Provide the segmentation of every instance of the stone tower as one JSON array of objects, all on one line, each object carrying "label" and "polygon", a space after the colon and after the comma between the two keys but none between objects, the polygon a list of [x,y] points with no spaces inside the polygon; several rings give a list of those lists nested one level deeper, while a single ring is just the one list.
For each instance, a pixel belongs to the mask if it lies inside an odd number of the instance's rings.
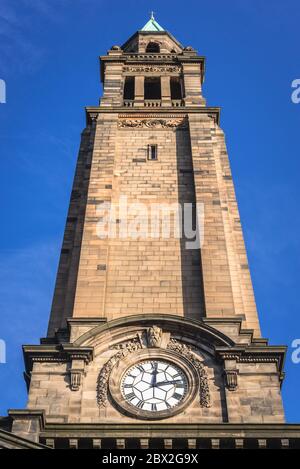
[{"label": "stone tower", "polygon": [[[184,47],[152,18],[121,47],[115,45],[100,59],[103,94],[99,106],[86,108],[87,125],[83,131],[60,259],[47,338],[42,339],[40,345],[24,346],[27,382],[29,395],[27,409],[10,411],[6,422],[11,444],[45,445],[57,448],[164,448],[287,447],[299,437],[299,427],[285,425],[281,394],[285,348],[270,346],[261,336],[239,215],[223,132],[219,125],[219,108],[207,107],[202,91],[206,60],[191,47]],[[192,220],[201,235],[194,243],[185,230],[175,231],[183,219]],[[181,207],[192,207],[183,217],[178,215]],[[9,445],[6,434],[3,428],[2,445]],[[170,206],[173,211],[169,218],[165,216]],[[149,233],[149,213],[152,227]]]}]

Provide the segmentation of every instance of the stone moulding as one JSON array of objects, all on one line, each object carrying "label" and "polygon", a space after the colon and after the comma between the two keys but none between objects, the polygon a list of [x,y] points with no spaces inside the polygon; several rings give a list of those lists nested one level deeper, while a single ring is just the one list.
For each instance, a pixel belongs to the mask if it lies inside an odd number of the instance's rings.
[{"label": "stone moulding", "polygon": [[[176,334],[178,330],[185,330],[188,337],[196,339],[197,343],[207,343],[211,344],[212,348],[218,348],[218,350],[232,350],[234,346],[233,340],[217,329],[207,324],[203,321],[193,320],[170,314],[153,314],[143,315],[139,314],[126,317],[118,318],[97,326],[84,333],[72,344],[77,347],[95,346],[97,341],[102,334],[110,333],[117,329],[122,330],[123,326],[134,328],[134,330],[140,329],[141,326],[145,328],[150,327],[155,324],[168,331],[172,334]],[[34,348],[31,345],[30,349]]]}]

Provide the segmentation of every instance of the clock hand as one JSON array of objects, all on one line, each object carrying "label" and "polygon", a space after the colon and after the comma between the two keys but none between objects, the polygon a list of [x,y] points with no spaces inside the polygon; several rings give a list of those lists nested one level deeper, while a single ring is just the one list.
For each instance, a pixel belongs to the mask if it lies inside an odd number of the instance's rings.
[{"label": "clock hand", "polygon": [[157,371],[157,367],[158,365],[155,361],[154,366],[154,370],[153,370],[151,383],[152,387],[156,387]]},{"label": "clock hand", "polygon": [[156,361],[155,365],[154,376],[153,387],[156,387],[157,375],[157,371],[158,365]]},{"label": "clock hand", "polygon": [[174,384],[181,383],[181,380],[173,380],[171,381],[165,381],[156,383],[156,386],[161,386],[165,385]]}]

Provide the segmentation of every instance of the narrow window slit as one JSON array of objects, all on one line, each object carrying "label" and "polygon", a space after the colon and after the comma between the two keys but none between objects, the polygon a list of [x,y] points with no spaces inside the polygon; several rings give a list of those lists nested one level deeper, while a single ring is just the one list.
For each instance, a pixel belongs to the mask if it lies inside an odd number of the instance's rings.
[{"label": "narrow window slit", "polygon": [[157,146],[156,144],[149,144],[148,147],[148,160],[157,160],[158,155]]}]

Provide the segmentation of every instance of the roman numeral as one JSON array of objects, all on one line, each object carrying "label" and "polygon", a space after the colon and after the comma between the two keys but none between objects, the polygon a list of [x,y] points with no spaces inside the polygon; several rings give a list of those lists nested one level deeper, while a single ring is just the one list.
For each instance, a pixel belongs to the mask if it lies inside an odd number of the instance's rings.
[{"label": "roman numeral", "polygon": [[126,397],[127,399],[132,400],[136,397],[134,393],[133,392],[126,395]]},{"label": "roman numeral", "polygon": [[182,395],[175,392],[173,396],[174,399],[180,400],[182,397]]},{"label": "roman numeral", "polygon": [[175,384],[176,388],[185,388],[185,387],[184,383],[180,382],[179,382]]},{"label": "roman numeral", "polygon": [[136,407],[141,408],[143,408],[144,402],[142,399],[141,401],[139,401],[136,405],[135,403]]},{"label": "roman numeral", "polygon": [[157,411],[157,405],[155,404],[151,404],[151,410],[153,411]]}]

